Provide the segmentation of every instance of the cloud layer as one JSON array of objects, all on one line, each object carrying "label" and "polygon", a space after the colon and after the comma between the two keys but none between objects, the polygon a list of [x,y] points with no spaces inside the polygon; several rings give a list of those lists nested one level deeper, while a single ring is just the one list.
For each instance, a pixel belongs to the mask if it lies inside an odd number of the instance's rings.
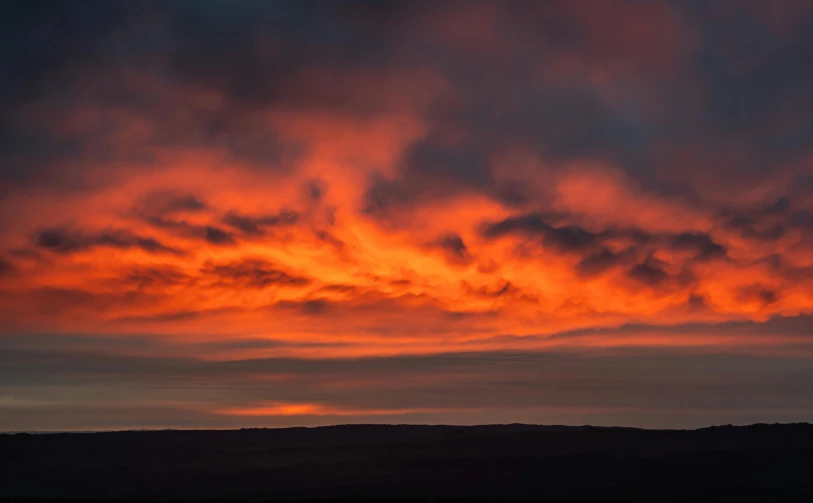
[{"label": "cloud layer", "polygon": [[[334,361],[464,354],[591,355],[624,351],[692,359],[699,372],[709,371],[709,354],[749,358],[754,369],[783,358],[810,372],[813,301],[813,103],[808,90],[813,87],[813,11],[803,2],[640,2],[629,0],[598,5],[589,1],[384,3],[358,2],[87,2],[77,9],[58,2],[14,2],[4,17],[0,52],[0,312],[1,340],[15,348],[29,338],[50,354],[80,354],[94,345],[106,357],[250,362],[260,358],[310,359],[328,367]],[[213,386],[196,406],[196,425],[223,425],[216,411],[264,411],[273,416],[383,416],[476,422],[503,408],[516,411],[531,402],[518,383],[499,392],[517,398],[509,405],[488,394],[454,403],[461,390],[516,378],[497,368],[445,390],[447,400],[389,400],[362,386],[359,400],[285,397],[270,389],[239,404]],[[600,390],[566,406],[612,411],[584,418],[647,417],[651,396],[636,395],[633,376],[624,376],[628,400],[600,405]],[[14,366],[21,382],[0,394],[0,408],[25,416],[31,403],[51,400],[36,371]],[[803,411],[791,418],[810,418],[809,396],[796,396],[790,379],[772,390],[794,398],[775,407]],[[586,363],[568,370],[588,382],[604,379]],[[165,425],[185,425],[184,413],[166,412]],[[158,390],[131,401],[157,407]],[[441,379],[435,366],[408,378]],[[74,412],[64,412],[66,427],[82,427]],[[22,418],[0,428],[25,429]],[[762,401],[736,405],[758,411]],[[525,376],[538,384],[557,377]]]}]

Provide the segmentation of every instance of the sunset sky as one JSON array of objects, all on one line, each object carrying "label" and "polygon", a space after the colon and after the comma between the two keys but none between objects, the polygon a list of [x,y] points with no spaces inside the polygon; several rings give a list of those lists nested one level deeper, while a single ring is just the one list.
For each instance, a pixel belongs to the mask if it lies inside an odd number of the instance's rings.
[{"label": "sunset sky", "polygon": [[356,423],[524,423],[691,427],[732,423],[813,421],[813,1],[359,1],[16,1],[0,7],[0,431],[153,428],[218,428]]}]

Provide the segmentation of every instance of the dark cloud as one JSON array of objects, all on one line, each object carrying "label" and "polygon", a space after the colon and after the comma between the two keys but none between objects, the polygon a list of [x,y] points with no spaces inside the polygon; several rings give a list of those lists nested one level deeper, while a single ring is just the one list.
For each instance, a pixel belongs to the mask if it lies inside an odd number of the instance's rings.
[{"label": "dark cloud", "polygon": [[795,227],[807,230],[813,230],[813,212],[806,210],[800,210],[793,213],[790,217],[790,224]]},{"label": "dark cloud", "polygon": [[[405,312],[405,302],[419,300],[430,304],[430,306],[409,308],[420,314],[413,320],[420,325],[439,314],[443,315],[444,311],[436,305],[431,304],[432,299],[429,295],[421,294],[403,293],[399,295],[380,292],[374,289],[362,287],[349,288],[345,285],[336,284],[323,287],[303,298],[292,300],[281,300],[268,307],[273,311],[282,310],[313,317],[337,318],[346,326],[354,321],[356,316],[361,317],[370,313],[381,313],[385,316]],[[387,323],[374,322],[372,327],[368,326],[358,329],[364,332],[371,332],[379,335],[397,332]],[[335,292],[345,294],[337,298]],[[393,283],[400,286],[406,283]],[[326,293],[332,293],[333,295],[321,295]]]},{"label": "dark cloud", "polygon": [[281,140],[278,134],[273,131],[262,131],[261,125],[254,125],[248,120],[238,117],[213,119],[210,125],[210,129],[207,133],[213,143],[221,145],[237,159],[245,161],[255,168],[284,170],[290,169],[301,159],[306,150],[305,146]]},{"label": "dark cloud", "polygon": [[311,283],[310,278],[289,273],[270,263],[260,260],[247,260],[243,261],[222,264],[208,263],[200,270],[205,276],[214,278],[218,281],[237,286],[252,288],[264,288],[272,286],[304,286]]},{"label": "dark cloud", "polygon": [[274,227],[295,225],[298,222],[300,217],[299,213],[288,210],[284,210],[275,215],[256,217],[245,216],[233,211],[222,218],[222,223],[245,234],[255,236],[264,234],[270,228]]},{"label": "dark cloud", "polygon": [[755,300],[763,304],[768,305],[775,303],[780,299],[780,293],[777,291],[758,284],[756,285],[752,285],[740,289],[740,298],[745,301],[750,301]]},{"label": "dark cloud", "polygon": [[781,197],[774,203],[768,205],[740,210],[727,209],[720,212],[724,227],[738,232],[744,237],[760,241],[775,241],[785,236],[789,228],[799,225],[795,220],[800,211],[790,213],[791,206],[789,197]]},{"label": "dark cloud", "polygon": [[168,203],[166,208],[170,211],[194,211],[201,210],[206,208],[207,205],[194,196],[190,195],[184,197],[172,199]]},{"label": "dark cloud", "polygon": [[669,274],[653,259],[648,259],[644,263],[638,264],[631,268],[627,273],[628,277],[652,287],[656,287],[659,286],[669,278]]},{"label": "dark cloud", "polygon": [[[611,110],[592,90],[546,89],[543,93],[528,76],[507,74],[504,82],[486,78],[493,87],[482,89],[483,84],[459,82],[458,92],[463,94],[463,104],[459,104],[458,96],[439,103],[431,113],[431,119],[437,131],[415,142],[408,147],[398,165],[399,171],[393,179],[372,179],[365,197],[365,210],[371,213],[393,207],[404,206],[461,192],[479,192],[507,205],[520,206],[544,194],[544,188],[536,188],[521,180],[497,179],[490,161],[496,152],[521,144],[534,149],[542,156],[555,158],[563,162],[584,158],[594,158],[618,161],[620,165],[634,170],[641,176],[647,176],[649,132],[629,110]],[[461,75],[454,75],[453,79],[471,79],[467,69],[460,68]],[[455,62],[450,62],[443,70],[445,74],[455,70]],[[494,88],[503,92],[499,101],[493,98]],[[450,130],[463,139],[448,140]]]},{"label": "dark cloud", "polygon": [[544,245],[556,248],[566,252],[576,252],[581,253],[589,250],[597,245],[601,241],[599,236],[576,225],[566,225],[554,226],[546,220],[552,217],[534,213],[508,218],[504,220],[486,225],[483,230],[483,236],[490,238],[497,238],[505,235],[514,234],[533,236],[540,236]]},{"label": "dark cloud", "polygon": [[726,5],[691,0],[670,2],[697,40],[692,50],[685,53],[680,77],[670,85],[660,85],[660,98],[671,104],[658,122],[665,159],[678,159],[688,152],[692,161],[682,160],[660,174],[673,186],[683,180],[693,180],[687,188],[713,204],[719,200],[715,193],[720,187],[743,193],[756,184],[771,181],[782,167],[805,161],[813,133],[809,118],[813,105],[806,92],[813,81],[813,66],[807,62],[807,55],[813,48],[813,37],[810,33],[811,12],[800,11],[794,24],[779,29],[770,21],[781,12],[791,12],[792,1],[783,1],[775,9],[764,6],[730,10]]},{"label": "dark cloud", "polygon": [[[554,336],[564,338],[576,336],[595,335],[609,335],[613,333],[636,334],[646,334],[655,331],[668,335],[679,335],[693,333],[703,333],[721,335],[733,333],[741,334],[751,337],[771,336],[779,334],[801,338],[800,342],[813,334],[813,316],[805,315],[798,316],[774,316],[764,322],[742,321],[729,321],[717,323],[708,323],[692,322],[654,327],[648,324],[638,323],[630,323],[617,327],[579,329],[558,334]],[[703,296],[696,294],[692,294],[696,301]]]},{"label": "dark cloud", "polygon": [[204,238],[207,242],[218,245],[234,244],[235,240],[232,235],[223,230],[216,227],[206,226],[204,229]]},{"label": "dark cloud", "polygon": [[[368,2],[295,2],[272,6],[257,2],[149,2],[130,3],[93,1],[79,12],[51,2],[36,2],[34,7],[15,6],[4,16],[1,94],[14,105],[52,95],[70,101],[80,84],[80,73],[145,67],[170,55],[161,77],[171,84],[208,83],[224,100],[211,111],[194,110],[195,140],[227,147],[236,157],[250,159],[263,166],[279,165],[302,145],[287,145],[275,131],[261,127],[252,113],[261,108],[289,111],[325,111],[347,116],[380,114],[402,105],[391,98],[395,85],[354,85],[353,77],[425,68],[440,77],[450,89],[420,112],[425,113],[430,133],[408,147],[389,189],[370,187],[370,211],[382,204],[408,203],[463,190],[479,190],[503,202],[521,203],[535,195],[520,183],[496,182],[489,161],[492,154],[518,145],[557,160],[590,159],[609,162],[668,192],[651,161],[654,140],[677,140],[679,147],[703,145],[716,138],[709,132],[750,130],[761,124],[770,141],[747,143],[747,150],[759,152],[754,165],[779,152],[798,156],[809,142],[807,85],[813,76],[806,61],[813,39],[801,25],[781,36],[772,35],[766,23],[754,14],[720,15],[720,8],[697,2],[652,3],[623,2],[616,10],[556,2],[541,6],[442,2],[437,6],[401,4],[373,9]],[[485,7],[491,18],[480,44],[428,22]],[[155,121],[164,137],[181,135],[171,113],[141,105],[140,110]],[[127,103],[150,104],[150,97],[114,88],[101,97]],[[664,80],[663,68],[679,69],[686,79]],[[596,18],[611,17],[619,29],[605,30]],[[643,99],[655,92],[659,98],[658,111]],[[31,148],[39,153],[54,149],[55,139],[43,138],[50,148]],[[42,133],[26,134],[11,126],[18,138],[35,138]],[[784,127],[772,127],[783,116],[789,119]],[[501,40],[499,52],[485,39]],[[314,68],[322,77],[312,79]],[[11,141],[18,146],[32,141]],[[14,169],[21,176],[30,170]]]},{"label": "dark cloud", "polygon": [[183,284],[191,280],[189,276],[178,269],[168,266],[161,267],[144,267],[134,268],[121,277],[118,281],[123,284],[137,288],[163,287]]},{"label": "dark cloud", "polygon": [[147,214],[162,216],[169,216],[176,213],[189,212],[196,212],[204,210],[208,208],[205,202],[193,194],[178,194],[170,192],[157,192],[145,197],[141,204],[141,211]]},{"label": "dark cloud", "polygon": [[372,176],[368,187],[363,195],[362,210],[363,212],[371,215],[384,214],[391,209],[418,202],[418,198],[411,194],[409,188],[394,180],[387,179],[380,175],[376,175]]},{"label": "dark cloud", "polygon": [[768,241],[775,241],[780,239],[786,235],[787,229],[781,225],[775,225],[775,226],[762,230],[747,229],[744,233],[744,236],[759,240]]},{"label": "dark cloud", "polygon": [[135,35],[132,30],[122,30],[124,26],[140,27],[140,23],[148,20],[149,12],[148,2],[137,5],[124,2],[108,2],[101,0],[90,0],[80,12],[59,2],[41,0],[32,2],[18,2],[5,9],[2,24],[3,42],[0,47],[1,60],[7,76],[3,81],[7,91],[3,96],[8,99],[34,98],[42,96],[46,90],[59,88],[56,84],[47,80],[55,74],[65,76],[77,67],[83,67],[116,64],[115,58],[127,54],[131,56],[148,51],[148,47],[122,43],[115,46],[98,42],[116,40],[123,43],[127,36]]},{"label": "dark cloud", "polygon": [[[540,237],[543,245],[565,253],[572,253],[582,257],[576,267],[576,272],[587,277],[598,275],[620,265],[627,264],[643,254],[650,254],[662,246],[678,251],[690,251],[694,256],[692,260],[720,258],[727,258],[727,248],[713,240],[708,234],[699,232],[686,232],[674,235],[670,234],[651,234],[639,229],[625,229],[609,228],[596,232],[589,231],[577,225],[560,223],[564,216],[554,214],[530,213],[507,218],[502,221],[487,223],[481,228],[483,236],[490,238],[497,238],[508,235],[516,235],[530,237]],[[633,266],[627,276],[655,285],[669,276],[660,266],[655,264],[655,260],[650,257],[646,262]],[[622,251],[613,251],[607,246],[610,241],[618,238],[630,239],[634,245]]]},{"label": "dark cloud", "polygon": [[582,251],[593,246],[597,243],[597,236],[589,232],[578,226],[571,225],[553,228],[545,234],[543,242],[567,251]]},{"label": "dark cloud", "polygon": [[682,251],[686,250],[696,253],[697,257],[706,259],[708,258],[723,257],[727,256],[727,251],[726,247],[715,242],[712,239],[708,234],[696,232],[688,233],[682,233],[672,238],[671,245],[674,250]]},{"label": "dark cloud", "polygon": [[282,301],[275,304],[275,308],[288,309],[296,311],[309,316],[316,316],[325,315],[335,307],[333,302],[322,298],[315,298],[299,302],[295,301]]},{"label": "dark cloud", "polygon": [[504,220],[486,225],[483,230],[484,237],[500,237],[507,234],[519,233],[532,234],[543,234],[549,230],[552,226],[547,222],[553,217],[547,214],[533,213],[511,217]]},{"label": "dark cloud", "polygon": [[[108,2],[91,0],[80,9],[67,8],[57,2],[39,0],[25,5],[21,3],[5,9],[0,31],[0,103],[4,112],[0,125],[0,188],[4,193],[17,184],[35,184],[63,190],[101,182],[80,173],[67,173],[54,164],[96,156],[108,161],[121,158],[147,165],[154,159],[150,147],[157,145],[206,143],[228,149],[235,157],[263,167],[285,166],[302,152],[302,146],[281,141],[275,132],[259,127],[251,116],[258,102],[290,103],[294,107],[344,102],[342,96],[331,96],[334,85],[300,78],[301,72],[313,67],[314,60],[298,52],[310,38],[319,39],[319,32],[303,29],[314,16],[310,9],[292,6],[268,8],[251,1],[236,8],[217,1],[199,5],[192,2]],[[84,108],[113,107],[150,121],[156,130],[144,143],[126,146],[118,143],[125,125],[107,116],[91,135],[82,136],[65,130],[57,134],[47,126],[64,122],[65,112],[78,104]],[[168,102],[153,89],[131,87],[123,76],[127,71],[147,75],[169,57],[173,58],[161,76],[167,86],[181,88],[191,83],[207,82],[214,87],[223,86],[225,103],[214,110],[180,109],[188,104],[179,99]],[[262,37],[286,43],[279,56],[270,61],[254,41]],[[38,120],[31,124],[25,108],[33,104],[39,109]],[[94,88],[89,91],[88,78],[92,74]],[[339,45],[326,38],[323,46]],[[299,27],[290,31],[291,22]],[[223,81],[234,78],[234,85]]]},{"label": "dark cloud", "polygon": [[318,202],[322,200],[324,196],[327,191],[327,187],[325,183],[319,180],[309,180],[305,185],[305,191],[307,196],[310,200]]},{"label": "dark cloud", "polygon": [[182,251],[165,245],[153,238],[138,236],[125,231],[107,231],[95,233],[86,233],[70,229],[52,228],[40,232],[36,238],[36,246],[60,254],[64,254],[89,250],[98,247],[107,247],[123,249],[138,248],[151,253],[159,253],[182,254]]},{"label": "dark cloud", "polygon": [[156,228],[172,232],[183,237],[202,240],[215,245],[231,245],[236,243],[236,239],[228,232],[215,226],[194,224],[184,220],[176,220],[165,218],[158,216],[149,216],[145,218],[146,222]]},{"label": "dark cloud", "polygon": [[745,237],[756,240],[763,241],[775,241],[783,237],[787,231],[787,227],[783,224],[767,224],[769,225],[760,224],[761,220],[750,216],[741,214],[732,217],[724,223],[725,227],[736,230]]},{"label": "dark cloud", "polygon": [[[202,5],[185,2],[176,3],[167,8],[171,31],[171,43],[175,48],[173,64],[182,79],[212,81],[235,103],[257,104],[271,101],[289,106],[316,107],[332,105],[337,107],[359,105],[359,95],[354,102],[342,104],[342,95],[327,82],[303,82],[296,79],[301,69],[317,64],[330,66],[338,64],[353,65],[352,54],[359,57],[358,64],[364,63],[365,55],[381,50],[381,44],[364,44],[372,41],[360,33],[350,33],[339,17],[329,15],[333,9],[329,3],[321,2],[303,4],[269,5],[259,2],[247,2],[239,6],[225,2],[215,1]],[[267,34],[281,49],[270,54],[255,40],[258,34]]]},{"label": "dark cloud", "polygon": [[42,258],[41,254],[36,249],[28,248],[18,248],[9,251],[8,253],[13,256],[18,258],[27,259],[32,259],[36,260]]},{"label": "dark cloud", "polygon": [[[714,241],[710,235],[701,232],[667,233],[650,233],[640,229],[611,227],[598,231],[589,231],[577,225],[562,223],[566,217],[558,214],[530,213],[507,218],[502,221],[487,223],[481,227],[482,235],[490,239],[510,235],[541,238],[541,244],[561,252],[575,254],[581,258],[576,266],[576,272],[586,277],[598,275],[617,267],[631,264],[645,256],[649,256],[646,262],[633,266],[627,275],[645,282],[655,284],[669,275],[661,270],[665,264],[658,265],[651,255],[659,249],[691,252],[693,257],[683,265],[688,267],[693,261],[728,257],[727,247]],[[627,248],[613,252],[612,242],[618,239],[632,241]],[[683,280],[687,280],[691,273],[685,269],[679,274]]]},{"label": "dark cloud", "polygon": [[313,233],[316,238],[320,241],[331,246],[332,248],[342,254],[346,248],[346,244],[339,238],[335,235],[329,231],[322,229],[313,229]]},{"label": "dark cloud", "polygon": [[605,248],[598,253],[585,257],[577,264],[576,269],[578,273],[584,276],[594,276],[602,273],[621,263],[622,259],[622,255],[613,252]]},{"label": "dark cloud", "polygon": [[162,244],[154,238],[150,238],[138,237],[135,241],[136,246],[146,251],[151,252],[162,252],[181,253],[180,251],[173,248],[168,247]]},{"label": "dark cloud", "polygon": [[13,265],[10,261],[4,259],[4,258],[0,257],[0,278],[11,274],[15,269]]},{"label": "dark cloud", "polygon": [[[0,107],[4,112],[0,122],[0,189],[3,193],[20,184],[31,184],[63,190],[75,189],[93,181],[85,178],[83,173],[59,169],[59,162],[79,159],[87,152],[85,139],[74,137],[56,137],[46,128],[26,121],[26,107],[35,104],[46,112],[55,113],[65,104],[75,104],[83,90],[81,75],[114,71],[128,64],[142,63],[153,47],[142,29],[149,18],[149,2],[137,4],[91,0],[79,10],[57,2],[40,0],[32,2],[17,2],[4,8],[0,30]],[[109,135],[109,131],[99,131],[100,136]],[[122,93],[115,98],[126,98]]]},{"label": "dark cloud", "polygon": [[748,229],[753,227],[756,223],[755,219],[751,217],[744,215],[736,215],[738,216],[731,217],[726,223],[727,226],[732,227],[738,229]]},{"label": "dark cloud", "polygon": [[258,235],[262,233],[256,220],[248,217],[241,216],[235,213],[231,213],[222,218],[223,223],[246,234],[253,235]]},{"label": "dark cloud", "polygon": [[471,149],[467,146],[453,143],[447,145],[431,137],[412,144],[406,149],[402,161],[402,166],[404,182],[412,187],[425,183],[430,180],[434,183],[441,184],[451,183],[458,187],[469,185],[476,187],[494,185],[494,180],[487,162],[481,152]]},{"label": "dark cloud", "polygon": [[[575,79],[559,84],[554,76],[540,78],[520,55],[530,50],[541,64],[558,58],[590,59],[602,50],[586,45],[592,26],[588,15],[582,18],[578,8],[570,12],[559,4],[549,4],[548,8],[524,12],[519,8],[503,6],[484,16],[494,15],[500,40],[511,46],[511,54],[492,55],[481,48],[472,48],[475,54],[457,53],[453,44],[432,47],[433,53],[419,54],[452,88],[432,103],[427,111],[430,133],[409,145],[398,164],[398,172],[389,180],[371,179],[364,206],[371,213],[388,207],[409,205],[463,191],[477,191],[508,205],[522,205],[539,197],[544,188],[531,186],[520,176],[512,180],[510,174],[496,177],[492,164],[495,154],[510,150],[518,145],[556,163],[588,158],[613,163],[650,182],[651,145],[657,129],[648,110],[633,100],[617,103],[605,98],[601,90]],[[557,37],[551,34],[563,32],[562,26],[569,36]],[[528,33],[517,32],[517,26],[524,26]]]},{"label": "dark cloud", "polygon": [[696,311],[703,311],[708,310],[709,307],[705,297],[701,294],[691,293],[686,303],[687,307],[691,310]]},{"label": "dark cloud", "polygon": [[70,237],[60,230],[56,229],[52,230],[46,230],[39,233],[36,243],[39,247],[60,253],[65,253],[79,250],[81,246],[80,243]]},{"label": "dark cloud", "polygon": [[[768,135],[761,140],[775,155],[779,146],[786,150],[792,146],[794,135],[803,132],[806,121],[799,121],[812,105],[805,94],[813,82],[813,69],[807,62],[807,55],[813,46],[809,17],[801,17],[797,26],[780,34],[772,33],[767,20],[769,12],[768,8],[744,9],[722,15],[723,5],[712,6],[702,2],[693,1],[675,3],[689,18],[704,40],[695,55],[693,75],[709,93],[706,126],[731,131],[759,131]],[[785,128],[764,128],[763,125],[772,124],[779,116],[787,120]]]},{"label": "dark cloud", "polygon": [[763,209],[762,213],[768,215],[785,213],[784,212],[790,208],[790,201],[788,197],[782,197],[777,200],[777,202]]},{"label": "dark cloud", "polygon": [[450,261],[454,263],[458,263],[467,264],[471,262],[473,258],[468,248],[459,234],[448,234],[438,239],[434,244],[439,248],[443,250]]},{"label": "dark cloud", "polygon": [[[200,199],[191,195],[181,196],[164,193],[150,195],[141,211],[143,218],[154,227],[174,232],[185,237],[201,239],[215,245],[228,245],[235,244],[236,240],[232,233],[215,225],[201,225],[171,218],[175,213],[184,212],[197,212],[209,208]],[[299,221],[299,213],[289,210],[282,210],[278,214],[258,217],[251,217],[242,215],[233,210],[220,219],[221,223],[246,235],[257,236],[264,234],[269,228],[274,227],[292,225]]]},{"label": "dark cloud", "polygon": [[489,298],[496,298],[501,297],[510,292],[517,292],[518,288],[509,281],[503,280],[492,286],[485,286],[477,288],[473,287],[466,282],[462,283],[465,290],[479,296]]}]

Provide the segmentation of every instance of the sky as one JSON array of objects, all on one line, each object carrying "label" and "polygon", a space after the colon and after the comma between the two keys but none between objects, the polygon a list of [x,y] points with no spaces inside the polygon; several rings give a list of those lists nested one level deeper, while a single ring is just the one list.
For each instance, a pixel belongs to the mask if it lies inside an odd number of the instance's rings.
[{"label": "sky", "polygon": [[0,431],[305,426],[345,423],[512,423],[621,425],[654,428],[690,428],[718,424],[813,421],[813,58],[813,3],[806,1],[411,1],[13,1],[3,2],[0,33]]}]

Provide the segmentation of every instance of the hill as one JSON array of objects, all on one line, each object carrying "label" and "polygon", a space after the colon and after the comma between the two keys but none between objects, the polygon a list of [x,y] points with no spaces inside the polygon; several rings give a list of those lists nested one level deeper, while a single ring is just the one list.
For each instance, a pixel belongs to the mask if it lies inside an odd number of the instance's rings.
[{"label": "hill", "polygon": [[517,498],[554,501],[813,501],[813,424],[762,424],[742,427],[727,426],[690,430],[651,430],[616,428],[516,425],[469,426],[354,425],[314,428],[252,429],[226,431],[180,430],[0,435],[0,498],[44,498],[170,500],[376,499]]}]

